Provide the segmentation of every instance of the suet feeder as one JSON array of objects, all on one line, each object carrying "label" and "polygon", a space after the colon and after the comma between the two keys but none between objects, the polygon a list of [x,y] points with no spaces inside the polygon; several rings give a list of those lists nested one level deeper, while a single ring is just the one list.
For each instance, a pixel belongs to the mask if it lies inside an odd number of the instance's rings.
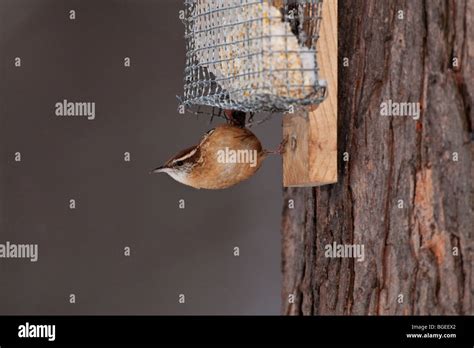
[{"label": "suet feeder", "polygon": [[287,141],[287,149],[283,156],[284,186],[313,186],[337,182],[337,105],[336,101],[337,85],[337,0],[228,0],[185,0],[185,18],[186,60],[183,103],[186,107],[202,105],[255,113],[265,111],[285,113],[283,120],[283,134]]}]

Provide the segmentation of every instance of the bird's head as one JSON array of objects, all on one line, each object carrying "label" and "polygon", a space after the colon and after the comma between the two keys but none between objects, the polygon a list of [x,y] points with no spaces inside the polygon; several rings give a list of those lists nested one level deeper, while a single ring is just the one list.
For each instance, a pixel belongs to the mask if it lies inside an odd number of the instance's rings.
[{"label": "bird's head", "polygon": [[165,173],[171,176],[172,178],[181,183],[186,184],[187,182],[188,175],[192,170],[196,164],[198,156],[199,150],[197,146],[193,146],[180,152],[171,158],[163,165],[154,169],[149,173]]}]

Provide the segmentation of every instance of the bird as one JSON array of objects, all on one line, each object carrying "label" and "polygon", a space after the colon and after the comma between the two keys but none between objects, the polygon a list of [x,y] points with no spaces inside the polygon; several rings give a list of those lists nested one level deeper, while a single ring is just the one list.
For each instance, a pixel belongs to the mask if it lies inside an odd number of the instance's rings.
[{"label": "bird", "polygon": [[230,124],[220,124],[203,135],[198,145],[193,146],[179,152],[163,165],[154,169],[149,173],[166,173],[175,180],[185,185],[198,189],[208,189],[212,190],[223,189],[233,186],[253,176],[259,169],[264,159],[270,154],[282,153],[283,145],[281,143],[279,149],[275,151],[264,150],[258,138],[247,128]]}]

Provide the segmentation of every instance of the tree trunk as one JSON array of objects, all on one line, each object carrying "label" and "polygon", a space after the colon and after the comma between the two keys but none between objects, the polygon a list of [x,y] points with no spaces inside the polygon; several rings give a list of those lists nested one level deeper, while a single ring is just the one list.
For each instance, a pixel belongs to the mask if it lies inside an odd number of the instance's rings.
[{"label": "tree trunk", "polygon": [[[473,247],[472,233],[474,229],[473,160],[473,140],[472,136],[474,81],[474,2],[469,0],[391,1],[339,1],[339,55],[338,126],[339,180],[337,184],[316,188],[285,188],[285,207],[283,213],[283,271],[282,310],[284,314],[297,315],[354,314],[375,315],[473,314]],[[420,118],[381,116],[381,103],[390,100],[397,102],[420,102]],[[364,245],[365,259],[361,262],[352,257],[334,258],[325,256],[326,245],[334,243]],[[343,57],[348,57],[348,67],[344,66]]]}]

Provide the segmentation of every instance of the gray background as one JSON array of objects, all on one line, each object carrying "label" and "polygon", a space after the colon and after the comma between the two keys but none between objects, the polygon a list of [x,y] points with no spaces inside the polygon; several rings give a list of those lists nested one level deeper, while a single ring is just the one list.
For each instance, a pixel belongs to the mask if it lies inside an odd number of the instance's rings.
[{"label": "gray background", "polygon": [[[166,175],[152,176],[147,172],[181,149],[194,144],[210,126],[208,118],[177,114],[177,95],[181,94],[184,62],[183,26],[178,17],[183,2],[176,0],[122,1],[0,0],[0,152],[0,243],[39,243],[39,261],[0,259],[0,314],[278,314],[280,306],[280,262],[281,158],[274,156],[268,159],[258,173],[248,181],[225,191],[196,190],[180,185]],[[66,98],[71,101],[95,101],[97,119],[55,117],[54,104]],[[272,120],[252,129],[267,148],[277,147],[281,136],[281,118],[276,116]],[[122,67],[125,55],[131,57],[132,68]],[[77,200],[77,208],[71,211],[67,204],[72,197]],[[14,57],[22,57],[22,68],[14,68]],[[186,305],[178,304],[178,293],[186,294]],[[132,255],[126,258],[122,252],[125,246],[132,247]],[[22,163],[13,162],[16,150],[22,153]],[[124,151],[131,152],[132,162],[123,162]],[[233,246],[240,246],[241,257],[233,257]],[[69,9],[76,9],[76,21],[69,20]],[[69,304],[69,293],[77,294],[76,304]],[[185,198],[186,209],[178,210],[178,201]]]}]

